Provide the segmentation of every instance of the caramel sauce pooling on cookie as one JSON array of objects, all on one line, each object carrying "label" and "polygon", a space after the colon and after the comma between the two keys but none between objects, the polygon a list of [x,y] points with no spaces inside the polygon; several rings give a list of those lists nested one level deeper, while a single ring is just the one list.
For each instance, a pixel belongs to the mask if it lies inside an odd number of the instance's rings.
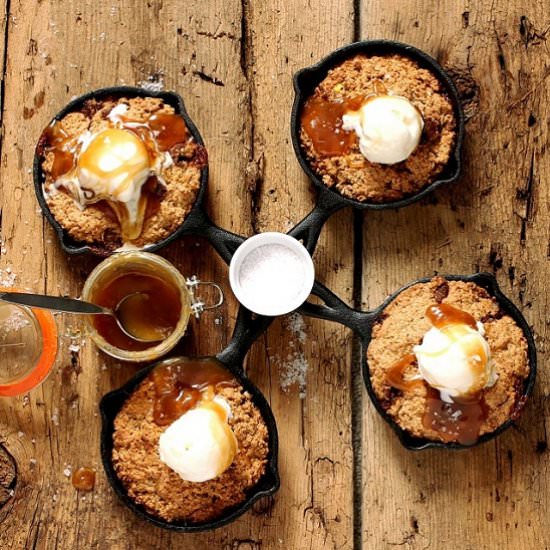
[{"label": "caramel sauce pooling on cookie", "polygon": [[424,384],[421,379],[409,379],[405,378],[405,372],[408,367],[416,362],[416,356],[413,354],[408,354],[392,365],[386,372],[386,381],[391,386],[402,391],[407,391],[411,390],[415,387],[422,387]]},{"label": "caramel sauce pooling on cookie", "polygon": [[301,125],[311,140],[316,152],[323,156],[339,156],[347,154],[357,142],[357,134],[353,131],[347,131],[342,128],[343,122],[343,115],[350,112],[357,111],[367,102],[377,97],[388,95],[388,90],[382,81],[376,80],[373,84],[373,91],[365,95],[358,95],[347,99],[335,100],[329,100],[319,95],[312,96],[305,101],[301,116]]},{"label": "caramel sauce pooling on cookie", "polygon": [[337,156],[347,154],[357,141],[356,132],[349,132],[342,129],[342,117],[346,112],[358,110],[365,101],[365,97],[359,96],[350,99],[339,101],[331,101],[319,96],[312,96],[306,100],[301,116],[301,125],[311,140],[314,148],[322,156]]},{"label": "caramel sauce pooling on cookie", "polygon": [[481,427],[488,416],[488,408],[482,396],[477,394],[470,399],[453,398],[453,402],[446,402],[441,399],[440,391],[428,386],[426,401],[426,408],[423,418],[423,424],[425,428],[436,431],[445,442],[455,442],[465,445],[472,445],[477,441]]},{"label": "caramel sauce pooling on cookie", "polygon": [[51,175],[53,179],[57,179],[72,170],[75,164],[75,157],[73,151],[68,151],[64,149],[65,145],[69,142],[70,138],[64,131],[59,123],[46,127],[42,135],[42,140],[50,147],[53,154],[53,161],[51,171]]},{"label": "caramel sauce pooling on cookie", "polygon": [[153,416],[156,423],[161,426],[170,424],[204,400],[225,420],[225,413],[219,405],[211,400],[223,387],[236,386],[237,382],[233,375],[216,358],[186,358],[174,364],[162,365],[154,369],[151,376],[154,385],[155,395],[153,406]]},{"label": "caramel sauce pooling on cookie", "polygon": [[161,151],[168,151],[175,146],[183,144],[190,138],[189,133],[184,120],[181,116],[176,114],[159,113],[154,115],[149,119],[148,124],[149,128],[156,133],[156,141]]}]

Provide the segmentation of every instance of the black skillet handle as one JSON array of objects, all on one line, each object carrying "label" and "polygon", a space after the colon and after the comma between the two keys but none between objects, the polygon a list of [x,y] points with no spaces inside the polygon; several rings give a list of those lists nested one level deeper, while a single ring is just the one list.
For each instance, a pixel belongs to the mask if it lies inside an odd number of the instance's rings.
[{"label": "black skillet handle", "polygon": [[229,365],[242,371],[244,358],[250,349],[252,345],[261,334],[265,332],[274,319],[273,317],[257,316],[241,305],[238,314],[236,323],[231,340],[224,350],[217,354],[217,359],[223,363]]},{"label": "black skillet handle", "polygon": [[302,241],[305,247],[312,256],[322,229],[329,217],[335,212],[347,205],[333,192],[327,189],[320,189],[317,199],[317,203],[311,212],[293,228],[287,233],[291,236]]},{"label": "black skillet handle", "polygon": [[368,337],[374,317],[374,313],[355,310],[347,305],[331,291],[316,280],[311,293],[323,300],[324,305],[314,304],[306,301],[298,310],[299,312],[312,317],[338,322],[347,326],[364,338]]},{"label": "black skillet handle", "polygon": [[223,229],[213,222],[202,208],[194,208],[186,220],[186,229],[185,234],[191,234],[206,237],[225,262],[229,264],[233,255],[238,247],[246,240],[246,238]]}]

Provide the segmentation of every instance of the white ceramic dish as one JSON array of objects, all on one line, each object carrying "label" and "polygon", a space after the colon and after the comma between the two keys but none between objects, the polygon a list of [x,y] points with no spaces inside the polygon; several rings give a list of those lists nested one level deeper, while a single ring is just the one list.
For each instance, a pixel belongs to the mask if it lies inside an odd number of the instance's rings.
[{"label": "white ceramic dish", "polygon": [[298,308],[309,296],[314,283],[315,271],[311,257],[305,247],[297,240],[283,233],[265,232],[254,236],[246,240],[236,251],[230,263],[229,276],[231,287],[236,297],[243,306],[257,314],[268,316],[284,315]]}]

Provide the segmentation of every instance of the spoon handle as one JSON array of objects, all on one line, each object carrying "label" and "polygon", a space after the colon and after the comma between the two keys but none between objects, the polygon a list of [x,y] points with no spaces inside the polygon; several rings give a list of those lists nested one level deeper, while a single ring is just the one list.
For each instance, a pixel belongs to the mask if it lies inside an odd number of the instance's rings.
[{"label": "spoon handle", "polygon": [[65,312],[67,313],[86,314],[113,314],[110,310],[94,304],[76,299],[61,297],[48,296],[44,295],[13,292],[0,292],[0,300],[20,305]]}]

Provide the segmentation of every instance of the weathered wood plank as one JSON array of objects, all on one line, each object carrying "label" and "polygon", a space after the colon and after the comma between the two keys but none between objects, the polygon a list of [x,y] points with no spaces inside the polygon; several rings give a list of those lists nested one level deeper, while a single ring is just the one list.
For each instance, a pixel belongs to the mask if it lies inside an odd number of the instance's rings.
[{"label": "weathered wood plank", "polygon": [[379,419],[372,406],[365,405],[363,441],[363,541],[366,548],[384,548],[396,545],[406,548],[491,548],[546,547],[550,544],[545,513],[548,503],[548,458],[545,420],[548,377],[545,371],[548,293],[545,282],[548,265],[548,176],[550,160],[546,150],[548,105],[546,32],[549,24],[546,2],[457,2],[443,6],[432,1],[399,2],[399,9],[389,10],[386,2],[372,1],[361,3],[361,35],[369,38],[382,36],[409,42],[429,52],[474,85],[467,111],[471,117],[467,127],[464,176],[453,187],[441,190],[421,204],[400,211],[368,215],[365,222],[363,306],[373,306],[405,282],[437,272],[442,273],[471,273],[479,270],[494,271],[503,289],[519,305],[536,330],[540,367],[537,392],[516,429],[511,429],[495,442],[461,453],[430,451],[415,455],[401,448],[391,430]]},{"label": "weathered wood plank", "polygon": [[[306,320],[302,329],[300,318],[290,318],[274,324],[248,362],[248,372],[269,397],[279,426],[281,487],[267,516],[257,518],[256,529],[250,535],[250,548],[350,548],[352,539],[352,476],[350,362],[350,335],[342,327]],[[244,58],[245,69],[251,89],[250,106],[253,117],[253,138],[246,183],[251,190],[253,226],[256,231],[278,230],[286,231],[310,210],[313,204],[310,186],[302,174],[293,152],[289,130],[290,110],[294,96],[291,79],[295,71],[314,62],[334,48],[353,40],[353,4],[346,0],[335,0],[327,3],[311,3],[307,6],[285,2],[245,2],[247,45]],[[352,223],[349,211],[331,221],[324,234],[315,258],[319,276],[347,299],[351,298],[352,275]],[[307,369],[304,388],[298,382],[286,388],[287,382],[300,377],[288,375],[291,369]],[[338,14],[335,19],[327,20],[326,13]]]},{"label": "weathered wood plank", "polygon": [[[20,285],[39,291],[79,294],[84,278],[97,261],[66,257],[58,247],[53,233],[37,213],[29,171],[36,139],[49,118],[73,96],[97,87],[164,79],[165,87],[181,93],[209,148],[211,172],[209,198],[216,221],[238,232],[249,232],[248,193],[241,185],[250,139],[250,118],[246,107],[246,84],[240,66],[241,6],[239,2],[182,3],[153,1],[145,3],[103,1],[88,5],[77,2],[51,3],[11,2],[7,68],[2,166],[2,234],[6,239],[7,254],[1,258],[2,268],[11,265]],[[40,389],[31,393],[28,402],[22,398],[2,402],[0,410],[0,433],[18,460],[22,478],[14,509],[2,526],[0,547],[19,548],[35,544],[40,548],[137,548],[177,547],[184,539],[142,523],[120,504],[106,483],[99,460],[99,421],[97,407],[100,396],[119,385],[137,370],[135,366],[122,366],[100,354],[87,342],[79,352],[69,352],[70,339],[62,337],[60,356],[55,371]],[[227,271],[208,244],[191,237],[173,245],[162,254],[178,263],[183,272],[225,282]],[[217,315],[207,315],[181,346],[184,352],[209,354],[221,349],[231,328],[235,307],[228,292],[228,306]],[[67,466],[94,465],[98,470],[98,481],[94,495],[79,498],[62,471]],[[216,534],[196,539],[195,547],[216,544]],[[60,332],[79,325],[73,318],[60,322]],[[226,529],[223,536],[231,537],[231,529]]]},{"label": "weathered wood plank", "polygon": [[[21,284],[34,290],[76,294],[96,260],[66,257],[56,246],[54,235],[37,214],[28,170],[36,137],[51,115],[74,95],[96,87],[163,78],[167,88],[181,92],[208,145],[211,169],[210,204],[216,222],[241,233],[270,229],[286,230],[312,206],[312,195],[294,159],[288,137],[288,120],[292,99],[291,74],[352,37],[352,2],[336,2],[331,7],[343,16],[336,27],[323,19],[321,6],[301,10],[244,3],[192,3],[182,6],[175,2],[119,3],[96,2],[93,7],[69,1],[60,5],[11,2],[14,24],[10,29],[4,129],[10,149],[4,149],[2,183],[4,206],[15,192],[22,208],[10,208],[1,225],[8,244],[2,266],[12,264]],[[343,329],[312,323],[305,328],[309,339],[302,343],[299,323],[276,324],[268,338],[269,348],[259,347],[251,358],[250,373],[271,399],[282,435],[281,470],[284,486],[275,500],[257,504],[254,511],[221,532],[182,537],[149,527],[120,505],[106,483],[99,464],[97,402],[102,394],[124,382],[136,368],[110,361],[86,343],[79,352],[68,350],[72,340],[63,337],[58,367],[46,383],[26,400],[20,399],[1,404],[0,417],[1,434],[21,464],[23,489],[19,491],[14,510],[2,525],[2,546],[143,548],[172,547],[272,547],[283,544],[289,547],[349,547],[352,535],[349,337]],[[342,215],[328,228],[318,255],[318,268],[342,296],[351,296],[352,252],[350,248],[351,218]],[[219,280],[226,277],[226,267],[211,261],[212,252],[206,243],[187,238],[162,252],[187,272]],[[216,325],[211,317],[195,328],[181,349],[188,352],[213,353],[222,347],[235,315],[232,297]],[[94,496],[80,501],[62,471],[68,465],[94,464],[100,472]],[[287,369],[290,355],[309,364],[306,397],[302,401],[299,386],[282,392],[278,368]],[[79,328],[73,318],[61,321],[61,331]],[[272,104],[273,89],[281,90],[278,104]],[[317,40],[319,24],[325,25],[322,40]],[[36,106],[34,97],[43,95],[45,104]],[[338,224],[344,229],[340,236],[334,236]],[[28,119],[20,124],[26,106]],[[263,35],[271,38],[266,50]]]},{"label": "weathered wood plank", "polygon": [[[3,90],[5,71],[5,51],[7,32],[8,19],[7,12],[7,3],[3,1],[0,7],[0,15],[1,19],[0,28],[0,61],[2,69],[0,82]],[[1,116],[3,100],[3,94],[0,98],[0,118]]]},{"label": "weathered wood plank", "polygon": [[[120,2],[113,5],[103,0],[86,7],[75,1],[36,4],[11,0],[10,5],[1,166],[2,235],[8,252],[0,257],[0,270],[11,265],[20,285],[36,290],[77,294],[96,260],[68,259],[57,247],[53,233],[38,215],[29,172],[35,140],[48,118],[74,95],[101,86],[163,78],[166,87],[181,92],[208,145],[211,169],[209,204],[216,222],[241,233],[287,229],[310,209],[314,197],[293,156],[288,129],[292,73],[353,38],[353,1],[341,0],[296,6],[283,2]],[[97,403],[101,395],[125,381],[136,369],[107,360],[86,343],[79,352],[69,352],[70,339],[64,336],[56,370],[43,386],[26,398],[0,402],[0,436],[19,461],[23,477],[14,508],[2,524],[1,547],[222,548],[350,548],[353,534],[350,333],[332,324],[288,319],[275,323],[250,356],[249,372],[271,401],[280,428],[282,489],[274,499],[256,504],[253,511],[220,532],[181,537],[148,526],[120,505],[107,485],[99,464]],[[547,294],[543,287],[549,240],[546,142],[548,109],[545,1],[529,5],[461,2],[444,11],[435,2],[361,3],[362,36],[396,38],[426,49],[480,88],[470,102],[465,174],[460,183],[407,210],[368,215],[364,223],[363,306],[373,306],[402,283],[433,272],[495,271],[505,291],[521,305],[537,333],[542,365],[545,359]],[[363,395],[363,542],[365,548],[441,546],[480,548],[548,545],[543,512],[548,500],[545,418],[548,381],[542,368],[537,394],[520,425],[492,444],[461,454],[434,452],[414,456],[402,449]],[[350,302],[353,284],[352,215],[344,211],[328,223],[315,258],[319,277]],[[162,252],[186,272],[225,281],[227,270],[204,241],[188,237]],[[186,353],[214,353],[224,345],[234,319],[235,304],[228,290],[228,306],[194,326],[181,348]],[[94,496],[80,501],[63,472],[66,465],[96,464],[100,473]],[[300,383],[284,387],[293,378],[287,369],[308,365],[304,399],[300,398]],[[60,319],[61,332],[79,325],[72,319]]]}]

